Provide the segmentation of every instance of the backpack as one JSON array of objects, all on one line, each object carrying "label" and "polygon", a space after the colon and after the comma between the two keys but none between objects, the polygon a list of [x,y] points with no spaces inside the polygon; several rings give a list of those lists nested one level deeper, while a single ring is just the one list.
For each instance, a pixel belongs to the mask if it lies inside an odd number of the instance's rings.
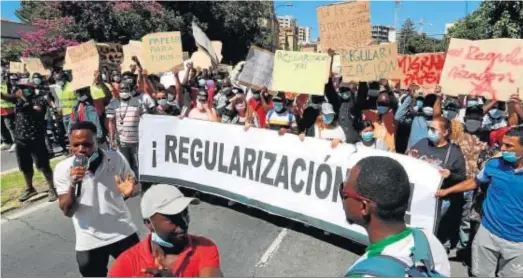
[{"label": "backpack", "polygon": [[368,275],[376,277],[427,277],[444,278],[444,276],[435,270],[434,262],[427,237],[420,229],[413,229],[412,234],[414,238],[414,245],[413,266],[409,266],[402,261],[391,256],[383,255],[378,255],[364,260],[357,264],[346,273],[344,277],[350,277],[353,275]]}]

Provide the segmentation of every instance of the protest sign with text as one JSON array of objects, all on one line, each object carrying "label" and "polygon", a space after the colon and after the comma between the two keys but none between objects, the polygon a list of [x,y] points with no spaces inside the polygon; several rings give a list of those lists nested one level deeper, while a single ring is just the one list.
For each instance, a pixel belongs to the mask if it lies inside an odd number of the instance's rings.
[{"label": "protest sign with text", "polygon": [[264,87],[271,89],[272,85],[272,80],[274,60],[274,54],[266,50],[259,48],[255,46],[251,46],[245,63],[242,71],[239,76],[238,81],[246,86],[252,87],[256,89],[260,89]]},{"label": "protest sign with text", "polygon": [[192,22],[192,29],[194,38],[196,43],[202,50],[208,54],[211,60],[213,66],[219,65],[220,61],[220,60],[216,54],[213,43],[210,40],[204,32],[198,26],[195,22]]},{"label": "protest sign with text", "polygon": [[9,72],[12,73],[24,73],[24,63],[20,62],[15,62],[11,61],[9,65]]},{"label": "protest sign with text", "polygon": [[324,95],[324,87],[328,80],[330,63],[330,56],[322,53],[298,52],[277,50],[274,56],[274,63],[272,81],[272,90],[315,95]]},{"label": "protest sign with text", "polygon": [[440,83],[445,93],[456,96],[461,94],[482,95],[490,99],[496,99],[500,101],[507,101],[512,93],[516,93],[517,89],[523,86],[523,39],[497,39],[473,41],[452,38],[448,49],[444,67],[442,71]]},{"label": "protest sign with text", "polygon": [[369,2],[365,1],[355,1],[317,7],[317,14],[322,50],[326,51],[330,48],[335,50],[368,45],[371,40],[371,28],[370,19]]},{"label": "protest sign with text", "polygon": [[143,44],[143,56],[145,67],[149,73],[156,73],[168,71],[174,67],[183,63],[183,59],[181,38],[181,34],[178,32],[166,32],[152,33],[144,36],[142,40]]},{"label": "protest sign with text", "polygon": [[440,52],[436,53],[423,53],[412,55],[398,55],[398,64],[401,72],[400,87],[406,90],[412,83],[417,84],[424,93],[433,93],[436,85],[439,84],[441,72],[445,62],[445,52]]},{"label": "protest sign with text", "polygon": [[192,53],[190,61],[191,60],[192,62],[194,67],[197,68],[203,69],[207,69],[213,66],[212,60],[211,59],[207,53],[203,50],[199,48],[197,52]]},{"label": "protest sign with text", "polygon": [[106,67],[110,70],[118,70],[124,58],[123,50],[121,44],[115,43],[98,43],[96,44],[99,54],[100,58],[99,62],[101,67]]},{"label": "protest sign with text", "polygon": [[223,197],[278,215],[314,226],[323,230],[343,236],[364,244],[368,243],[365,229],[357,225],[349,225],[346,220],[339,194],[339,185],[345,180],[349,170],[361,159],[373,155],[390,157],[402,164],[408,175],[412,192],[405,220],[408,225],[434,231],[435,225],[437,203],[434,196],[442,179],[437,169],[426,163],[404,155],[367,148],[357,148],[350,144],[341,144],[332,150],[330,141],[314,138],[307,138],[302,143],[298,136],[289,134],[280,137],[276,131],[252,128],[246,132],[241,126],[216,123],[185,118],[182,120],[174,117],[145,114],[141,120],[140,125],[139,167],[140,181],[181,186]]},{"label": "protest sign with text", "polygon": [[124,57],[123,61],[121,65],[122,72],[129,71],[131,68],[131,66],[136,64],[132,59],[133,56],[136,56],[140,62],[140,63],[144,63],[144,60],[142,58],[143,49],[142,42],[138,41],[130,41],[129,44],[123,46],[123,51]]},{"label": "protest sign with text", "polygon": [[66,55],[69,59],[70,64],[70,68],[72,72],[72,76],[71,89],[75,90],[92,85],[94,78],[94,72],[99,70],[99,56],[97,48],[93,39],[89,41],[81,44],[72,48],[68,47]]},{"label": "protest sign with text", "polygon": [[34,73],[39,73],[45,76],[49,75],[48,71],[44,66],[40,58],[21,58],[21,60],[26,66],[27,71],[32,75]]},{"label": "protest sign with text", "polygon": [[398,65],[398,61],[397,46],[395,42],[391,44],[385,44],[374,46],[369,46],[361,48],[353,48],[340,51],[341,59],[343,81],[374,81],[382,79],[399,79],[401,75]]}]

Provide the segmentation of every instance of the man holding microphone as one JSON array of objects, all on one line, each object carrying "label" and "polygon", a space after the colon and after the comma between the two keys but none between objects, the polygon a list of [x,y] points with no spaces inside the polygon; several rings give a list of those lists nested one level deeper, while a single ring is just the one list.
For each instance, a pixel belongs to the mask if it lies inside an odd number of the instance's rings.
[{"label": "man holding microphone", "polygon": [[72,218],[76,236],[76,256],[80,272],[85,277],[106,277],[109,257],[117,258],[120,254],[138,242],[137,228],[132,221],[130,212],[124,200],[139,193],[139,186],[136,182],[134,174],[125,158],[119,152],[105,151],[98,148],[96,138],[96,126],[90,122],[78,122],[71,126],[70,135],[70,150],[73,156],[64,160],[57,165],[54,174],[54,180],[59,198],[59,205],[65,216]]}]

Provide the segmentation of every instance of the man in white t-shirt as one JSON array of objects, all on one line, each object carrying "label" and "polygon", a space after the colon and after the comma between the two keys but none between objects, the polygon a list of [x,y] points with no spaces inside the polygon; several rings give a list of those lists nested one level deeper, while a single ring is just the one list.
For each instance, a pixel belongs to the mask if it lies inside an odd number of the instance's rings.
[{"label": "man in white t-shirt", "polygon": [[345,277],[405,277],[408,270],[415,265],[421,264],[417,260],[424,250],[427,254],[422,258],[429,260],[425,266],[429,273],[438,273],[444,276],[450,276],[450,266],[446,252],[443,246],[431,232],[407,227],[405,220],[405,214],[407,210],[410,196],[410,189],[408,176],[401,164],[392,158],[380,156],[370,156],[359,161],[351,170],[347,180],[339,189],[347,220],[351,224],[358,224],[365,228],[369,237],[370,244],[367,248],[365,254],[352,265]]},{"label": "man in white t-shirt", "polygon": [[[59,205],[64,214],[72,219],[76,237],[76,257],[80,273],[85,277],[106,277],[109,256],[116,258],[123,252],[139,242],[137,229],[132,220],[130,212],[124,200],[129,197],[139,193],[139,186],[135,181],[135,176],[128,163],[120,153],[98,149],[96,141],[96,126],[90,122],[77,122],[71,127],[70,136],[70,146],[71,152],[74,156],[66,159],[58,164],[54,172],[54,181],[59,200]],[[72,165],[75,160],[81,162],[80,157],[87,158],[87,166]]]}]

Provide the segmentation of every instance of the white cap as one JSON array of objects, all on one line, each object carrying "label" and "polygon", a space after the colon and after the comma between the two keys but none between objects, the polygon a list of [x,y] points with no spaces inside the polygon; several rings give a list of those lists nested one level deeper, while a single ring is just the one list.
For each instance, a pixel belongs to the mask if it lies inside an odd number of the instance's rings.
[{"label": "white cap", "polygon": [[335,114],[334,109],[333,111],[333,107],[330,103],[326,103],[326,102],[322,104],[322,113],[325,114]]},{"label": "white cap", "polygon": [[175,215],[180,213],[184,210],[191,204],[199,204],[200,200],[196,198],[189,198],[184,196],[177,187],[165,184],[158,184],[152,186],[146,191],[141,200],[141,212],[144,219],[148,218],[157,213],[168,215]]}]

